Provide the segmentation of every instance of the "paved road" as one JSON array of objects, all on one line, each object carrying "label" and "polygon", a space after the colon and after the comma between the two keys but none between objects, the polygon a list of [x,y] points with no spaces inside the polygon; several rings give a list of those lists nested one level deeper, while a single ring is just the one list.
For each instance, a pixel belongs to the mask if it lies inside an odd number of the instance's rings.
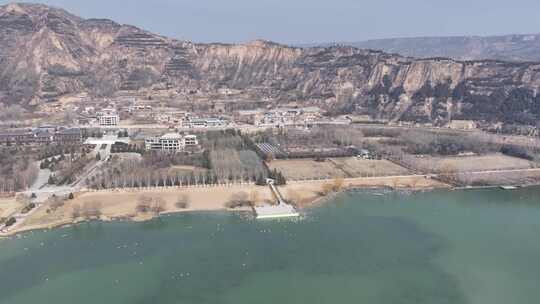
[{"label": "paved road", "polygon": [[[51,172],[49,169],[40,169],[36,180],[32,186],[26,191],[22,193],[30,197],[33,193],[36,196],[30,200],[36,204],[36,208],[32,209],[28,214],[15,214],[16,222],[9,230],[11,230],[22,224],[26,218],[33,213],[53,196],[64,197],[81,190],[87,178],[95,174],[100,167],[105,164],[111,153],[112,144],[117,141],[116,136],[109,136],[93,142],[91,141],[92,144],[96,144],[96,148],[92,152],[93,157],[99,153],[101,154],[101,160],[92,165],[81,175],[77,181],[70,185],[63,185],[59,186],[55,185],[47,185]],[[0,232],[7,232],[5,228],[0,228]],[[102,144],[107,144],[106,148],[101,149]],[[41,162],[37,162],[38,169]]]},{"label": "paved road", "polygon": [[41,162],[39,161],[34,164],[39,168],[38,175],[35,182],[32,185],[29,189],[29,191],[33,191],[33,192],[37,191],[47,184],[51,173],[50,169],[41,169],[40,166]]},{"label": "paved road", "polygon": [[[71,186],[77,191],[80,191],[87,179],[91,177],[99,171],[98,169],[104,165],[110,156],[111,152],[112,144],[107,144],[106,142],[102,142],[102,143],[95,146],[97,147],[93,150],[92,155],[94,158],[99,152],[100,156],[100,160],[88,168],[86,170]],[[106,143],[106,147],[103,149],[101,149],[101,146]]]}]

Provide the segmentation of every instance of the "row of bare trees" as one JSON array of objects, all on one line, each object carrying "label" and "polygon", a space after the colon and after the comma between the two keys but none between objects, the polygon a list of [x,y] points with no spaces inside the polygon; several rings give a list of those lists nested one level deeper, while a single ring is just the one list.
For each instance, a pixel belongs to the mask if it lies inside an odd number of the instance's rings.
[{"label": "row of bare trees", "polygon": [[32,158],[22,151],[7,148],[0,151],[0,193],[9,193],[24,190],[31,186],[37,178],[38,172],[38,167]]},{"label": "row of bare trees", "polygon": [[136,207],[136,211],[139,213],[148,213],[150,212],[156,214],[156,215],[164,211],[165,211],[166,205],[166,204],[165,200],[159,197],[154,197],[146,195],[141,195],[138,200],[137,206]]},{"label": "row of bare trees", "polygon": [[213,174],[217,177],[218,181],[243,180],[255,180],[261,176],[266,176],[267,171],[259,157],[255,152],[248,150],[244,150],[238,151],[234,149],[223,149],[219,150],[211,151],[210,156],[211,165]]},{"label": "row of bare trees", "polygon": [[255,152],[248,150],[222,149],[208,153],[209,168],[197,167],[191,170],[187,169],[177,169],[169,164],[162,166],[167,157],[159,154],[152,155],[152,161],[147,159],[139,160],[134,159],[128,160],[115,160],[97,174],[90,177],[86,184],[95,189],[128,188],[202,185],[222,183],[230,183],[253,182],[267,177],[267,170],[262,161]]}]

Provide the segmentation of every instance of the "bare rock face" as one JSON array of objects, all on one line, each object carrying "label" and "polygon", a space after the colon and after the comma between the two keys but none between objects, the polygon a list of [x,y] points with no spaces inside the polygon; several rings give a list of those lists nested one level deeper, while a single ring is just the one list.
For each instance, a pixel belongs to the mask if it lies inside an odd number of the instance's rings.
[{"label": "bare rock face", "polygon": [[537,93],[540,85],[540,63],[514,63],[490,60],[478,61],[458,61],[444,58],[416,59],[350,47],[295,48],[265,41],[256,41],[245,44],[200,44],[170,39],[127,25],[121,25],[106,19],[83,19],[62,10],[41,5],[25,4],[11,4],[0,7],[0,95],[3,103],[18,103],[28,106],[51,100],[68,93],[87,92],[93,95],[108,96],[119,90],[135,90],[143,88],[163,87],[206,92],[225,87],[258,91],[280,100],[302,100],[323,105],[339,114],[353,112],[367,114],[379,119],[420,121],[442,124],[451,119],[470,119],[534,124],[540,117],[540,98]]}]

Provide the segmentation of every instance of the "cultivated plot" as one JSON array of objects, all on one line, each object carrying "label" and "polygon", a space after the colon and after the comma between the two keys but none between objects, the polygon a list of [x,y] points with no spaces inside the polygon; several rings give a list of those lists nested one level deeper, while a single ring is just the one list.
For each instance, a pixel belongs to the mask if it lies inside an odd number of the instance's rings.
[{"label": "cultivated plot", "polygon": [[500,172],[474,173],[463,173],[457,175],[457,180],[467,185],[480,186],[515,185],[535,185],[540,183],[540,170],[528,171],[530,170],[525,170],[521,171],[516,171],[508,172],[504,171]]},{"label": "cultivated plot", "polygon": [[275,169],[283,173],[287,180],[323,179],[341,177],[347,177],[347,174],[338,168],[330,161],[319,162],[312,159],[293,159],[291,160],[275,160],[270,163],[269,166],[271,170]]},{"label": "cultivated plot", "polygon": [[408,170],[387,160],[367,160],[354,157],[345,157],[343,158],[332,158],[322,162],[316,161],[313,159],[302,159],[280,160],[272,161],[269,165],[270,169],[275,169],[282,172],[288,180],[320,179],[324,179],[341,177],[346,178],[367,177],[404,175],[409,174]]},{"label": "cultivated plot", "polygon": [[349,157],[347,158],[336,158],[330,159],[337,167],[341,169],[350,177],[360,177],[383,176],[393,176],[404,175],[409,174],[409,170],[391,162],[387,160],[371,160],[361,159],[354,157]]},{"label": "cultivated plot", "polygon": [[475,171],[503,170],[522,169],[527,169],[535,166],[532,162],[522,159],[501,154],[489,154],[491,155],[454,157],[428,157],[418,158],[416,161],[418,167],[437,172],[444,173],[470,172]]}]

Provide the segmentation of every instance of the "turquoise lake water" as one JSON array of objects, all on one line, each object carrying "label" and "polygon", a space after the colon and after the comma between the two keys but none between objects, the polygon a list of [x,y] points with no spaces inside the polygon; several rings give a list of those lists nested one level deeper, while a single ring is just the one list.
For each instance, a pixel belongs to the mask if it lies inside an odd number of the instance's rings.
[{"label": "turquoise lake water", "polygon": [[491,190],[457,191],[439,191],[413,194],[385,193],[370,191],[343,194],[323,205],[306,211],[302,219],[295,221],[257,221],[236,213],[189,213],[169,216],[145,223],[91,223],[44,232],[27,233],[9,240],[0,241],[0,303],[18,304],[37,303],[224,303],[389,303],[446,303],[503,304],[540,303],[540,187],[513,191]]}]

